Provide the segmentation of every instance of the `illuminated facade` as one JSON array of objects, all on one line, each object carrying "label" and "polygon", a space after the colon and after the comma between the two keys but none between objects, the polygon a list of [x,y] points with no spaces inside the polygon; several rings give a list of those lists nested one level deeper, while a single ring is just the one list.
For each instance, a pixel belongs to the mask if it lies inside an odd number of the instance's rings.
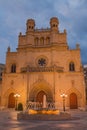
[{"label": "illuminated facade", "polygon": [[4,70],[5,66],[5,65],[0,63],[0,82],[2,79],[2,74]]},{"label": "illuminated facade", "polygon": [[86,88],[86,105],[87,103],[87,64],[83,66],[84,71],[84,75]]},{"label": "illuminated facade", "polygon": [[26,102],[26,101],[37,102],[42,102],[43,104],[43,95],[46,95],[46,101],[49,102],[54,102],[56,108],[61,109],[62,107],[62,99],[60,95],[64,93],[67,94],[66,103],[66,108],[71,109],[85,109],[85,89],[84,78],[81,61],[79,44],[77,44],[75,49],[69,49],[69,47],[67,43],[67,33],[65,29],[62,33],[59,30],[59,20],[55,17],[54,17],[50,19],[50,28],[42,29],[36,29],[35,26],[35,21],[32,19],[28,19],[26,25],[26,32],[24,36],[21,32],[19,35],[18,40],[18,47],[16,52],[11,52],[10,47],[8,47],[6,58],[6,69],[3,75],[2,90],[2,106],[8,107],[10,108],[15,107],[15,101],[14,94],[18,93],[19,95],[20,93],[20,97],[17,102],[21,102],[25,108]]},{"label": "illuminated facade", "polygon": [[5,65],[0,63],[0,107],[1,105],[1,95],[2,83],[2,74],[4,70],[5,66]]}]

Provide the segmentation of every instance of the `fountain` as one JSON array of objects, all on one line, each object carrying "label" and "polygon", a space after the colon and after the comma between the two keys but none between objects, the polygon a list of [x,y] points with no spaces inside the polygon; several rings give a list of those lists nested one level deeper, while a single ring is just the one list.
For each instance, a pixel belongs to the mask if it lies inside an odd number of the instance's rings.
[{"label": "fountain", "polygon": [[53,121],[57,120],[66,119],[70,119],[71,118],[70,114],[63,112],[65,113],[61,113],[58,109],[55,109],[55,104],[53,103],[47,103],[46,99],[46,95],[43,95],[43,103],[33,102],[29,102],[27,105],[27,112],[21,112],[17,114],[17,118],[18,120],[22,119],[27,120],[55,120]]},{"label": "fountain", "polygon": [[43,108],[46,108],[46,95],[43,95]]},{"label": "fountain", "polygon": [[31,115],[36,114],[59,114],[59,110],[55,109],[55,107],[53,103],[47,103],[46,99],[46,95],[43,95],[43,103],[36,103],[36,107],[37,105],[36,109],[34,109],[34,105],[32,105],[32,107],[28,110],[28,114],[33,114]]}]

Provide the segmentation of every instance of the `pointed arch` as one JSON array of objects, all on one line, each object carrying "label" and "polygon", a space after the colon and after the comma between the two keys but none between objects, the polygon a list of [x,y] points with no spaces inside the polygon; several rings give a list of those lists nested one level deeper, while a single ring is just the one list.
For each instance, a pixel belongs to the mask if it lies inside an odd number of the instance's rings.
[{"label": "pointed arch", "polygon": [[7,98],[8,98],[9,94],[12,93],[17,93],[17,91],[12,87],[10,88],[4,93],[4,97]]},{"label": "pointed arch", "polygon": [[74,62],[70,62],[69,65],[69,71],[75,71],[75,66]]},{"label": "pointed arch", "polygon": [[75,94],[74,92],[70,94],[70,100],[69,98],[70,102],[70,109],[77,109],[78,107],[78,102],[76,92]]},{"label": "pointed arch", "polygon": [[8,108],[15,108],[15,100],[14,93],[10,93],[8,99]]},{"label": "pointed arch", "polygon": [[[66,62],[66,69],[67,69],[67,71],[74,72],[77,70],[78,67],[77,66],[78,63],[77,63],[77,60],[74,57],[71,57],[70,59],[67,60],[67,62]],[[74,71],[71,69],[71,65],[74,70]],[[74,66],[73,65],[74,64]],[[71,69],[71,70],[70,70]],[[72,70],[72,71],[71,70]]]},{"label": "pointed arch", "polygon": [[67,95],[70,95],[72,93],[76,93],[78,97],[79,98],[83,97],[82,96],[78,89],[74,88],[76,87],[72,87],[67,91]]},{"label": "pointed arch", "polygon": [[68,95],[68,104],[71,110],[72,109],[77,109],[79,105],[80,100],[82,97],[81,93],[79,92],[80,91],[75,88],[76,87],[71,87],[67,92],[66,94]]},{"label": "pointed arch", "polygon": [[6,106],[9,108],[14,108],[15,106],[15,99],[14,94],[18,93],[17,90],[16,90],[12,87],[10,88],[4,93],[3,98],[7,99],[6,100]]},{"label": "pointed arch", "polygon": [[47,94],[42,90],[40,91],[39,91],[36,97],[36,102],[38,102],[42,103],[43,101],[43,96]]},{"label": "pointed arch", "polygon": [[11,73],[16,73],[16,64],[12,64],[11,67]]},{"label": "pointed arch", "polygon": [[46,81],[42,80],[39,80],[41,81],[37,81],[37,82],[33,84],[32,90],[31,88],[30,93],[29,100],[32,101],[36,101],[36,98],[39,92],[40,93],[42,91],[46,94],[47,98],[47,101],[52,101],[53,99],[53,94],[50,86]]}]

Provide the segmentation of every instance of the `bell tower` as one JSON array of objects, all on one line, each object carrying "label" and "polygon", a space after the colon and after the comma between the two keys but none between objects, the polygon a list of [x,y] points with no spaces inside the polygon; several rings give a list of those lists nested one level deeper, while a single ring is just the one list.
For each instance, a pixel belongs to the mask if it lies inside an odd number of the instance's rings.
[{"label": "bell tower", "polygon": [[32,19],[28,19],[26,25],[26,33],[33,32],[35,28],[35,21]]},{"label": "bell tower", "polygon": [[59,21],[57,17],[53,17],[50,19],[50,23],[51,31],[58,32],[59,32],[58,25],[59,25]]}]

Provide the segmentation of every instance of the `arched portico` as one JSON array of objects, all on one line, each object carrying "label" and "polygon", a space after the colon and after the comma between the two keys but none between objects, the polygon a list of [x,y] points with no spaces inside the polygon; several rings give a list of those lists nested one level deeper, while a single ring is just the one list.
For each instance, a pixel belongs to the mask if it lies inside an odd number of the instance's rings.
[{"label": "arched portico", "polygon": [[29,101],[32,101],[39,102],[37,101],[42,102],[43,96],[44,95],[46,95],[47,102],[52,102],[53,100],[53,95],[52,90],[50,85],[49,87],[49,84],[43,81],[41,81],[35,84],[34,85],[31,90],[30,93],[29,97]]},{"label": "arched portico", "polygon": [[81,94],[75,87],[71,87],[67,92],[67,94],[69,98],[68,97],[69,101],[68,99],[68,105],[70,109],[79,109],[77,108],[81,106],[81,99],[82,95]]},{"label": "arched portico", "polygon": [[43,96],[47,94],[42,90],[39,92],[38,93],[36,97],[36,102],[38,102],[42,103],[43,101]]},{"label": "arched portico", "polygon": [[77,96],[74,92],[70,94],[70,109],[77,109],[78,107],[78,103]]},{"label": "arched portico", "polygon": [[8,108],[15,108],[15,100],[14,93],[10,93],[8,99]]},{"label": "arched portico", "polygon": [[18,92],[12,87],[10,88],[4,93],[3,98],[4,99],[5,99],[3,103],[2,102],[3,106],[4,106],[8,108],[15,108],[15,99],[14,94],[16,94]]}]

